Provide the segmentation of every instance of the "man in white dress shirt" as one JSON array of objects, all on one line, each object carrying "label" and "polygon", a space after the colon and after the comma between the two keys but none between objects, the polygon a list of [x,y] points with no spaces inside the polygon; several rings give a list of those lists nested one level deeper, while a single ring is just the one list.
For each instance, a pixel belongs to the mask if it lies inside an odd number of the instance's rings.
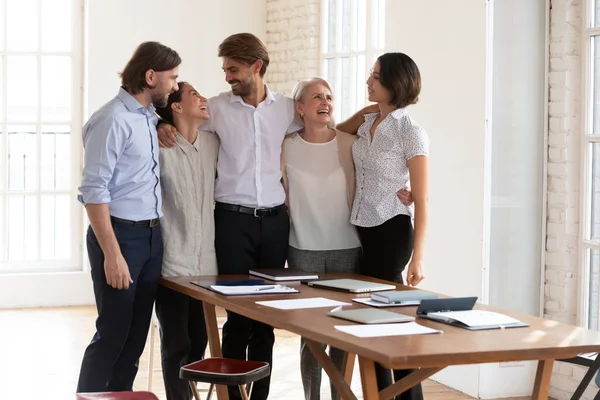
[{"label": "man in white dress shirt", "polygon": [[[279,93],[271,92],[262,80],[270,60],[265,45],[255,36],[247,32],[230,36],[219,45],[219,55],[222,59],[226,80],[231,86],[231,90],[209,99],[208,106],[212,118],[199,129],[215,132],[220,140],[215,188],[215,244],[219,274],[246,274],[252,268],[284,268],[287,256],[289,229],[289,219],[286,212],[285,195],[281,182],[280,159],[282,143],[286,134],[301,128],[294,121],[294,105],[292,100]],[[228,311],[228,318],[223,328],[223,355],[230,358],[245,359],[272,362],[272,349],[274,342],[274,333],[272,327]],[[270,377],[255,382],[252,391],[252,400],[265,400],[269,394]],[[162,125],[159,129],[159,139],[163,146],[170,147],[174,144],[172,128]],[[230,399],[241,399],[238,387],[231,386],[229,392]]]}]

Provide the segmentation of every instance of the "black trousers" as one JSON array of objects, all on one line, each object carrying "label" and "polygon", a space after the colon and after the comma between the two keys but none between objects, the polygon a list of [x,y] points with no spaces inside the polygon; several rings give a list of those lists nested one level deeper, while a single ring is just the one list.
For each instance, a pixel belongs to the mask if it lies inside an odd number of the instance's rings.
[{"label": "black trousers", "polygon": [[[234,211],[215,209],[215,245],[219,274],[247,274],[251,268],[284,268],[287,255],[289,230],[289,218],[283,206],[278,213],[269,216],[259,217]],[[224,357],[268,362],[272,365],[272,353],[274,341],[274,334],[273,327],[228,311],[228,318],[223,327],[222,349]],[[270,382],[270,375],[254,383],[250,400],[264,400],[268,397]],[[237,386],[229,386],[229,396],[231,400],[242,399]]]},{"label": "black trousers", "polygon": [[180,368],[184,365],[203,359],[208,341],[202,302],[186,295],[163,286],[158,286],[155,309],[160,324],[161,356],[163,376],[167,400],[189,400],[193,398],[192,392],[187,380],[182,380],[179,376]]},{"label": "black trousers", "polygon": [[114,289],[107,284],[104,268],[104,256],[92,228],[88,227],[87,238],[87,248],[89,257],[98,317],[96,321],[96,333],[85,351],[76,392],[131,391],[138,368],[138,362],[145,346],[151,320],[153,306],[162,264],[163,248],[160,226],[151,227],[135,226],[119,223],[113,223],[114,231],[122,253],[128,265],[133,283],[125,290]]},{"label": "black trousers", "polygon": [[[380,225],[372,227],[357,227],[363,250],[363,257],[360,267],[360,274],[394,282],[403,283],[402,274],[412,255],[414,244],[414,233],[411,218],[406,215],[397,215]],[[392,384],[392,372],[375,362],[375,370],[379,391]],[[419,384],[397,396],[395,400],[423,400],[422,386]],[[413,370],[393,370],[394,381],[398,381],[408,375]]]}]

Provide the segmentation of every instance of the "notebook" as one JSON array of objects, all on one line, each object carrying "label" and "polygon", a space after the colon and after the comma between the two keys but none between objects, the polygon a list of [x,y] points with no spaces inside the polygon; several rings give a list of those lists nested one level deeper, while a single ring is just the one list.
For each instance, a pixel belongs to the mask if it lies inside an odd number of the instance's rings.
[{"label": "notebook", "polygon": [[334,279],[332,280],[319,280],[306,282],[307,285],[318,288],[326,289],[337,290],[355,293],[361,293],[378,291],[391,290],[396,288],[396,286],[391,284],[385,284],[367,281],[352,279]]},{"label": "notebook", "polygon": [[417,316],[435,321],[470,330],[502,329],[507,328],[527,327],[529,325],[509,316],[495,312],[483,310],[473,310],[477,297],[466,297],[464,298],[436,299],[423,299],[416,312]]},{"label": "notebook", "polygon": [[435,294],[419,290],[395,290],[393,291],[387,291],[379,292],[371,294],[371,299],[380,302],[390,304],[415,305],[420,304],[421,300],[426,299],[436,299],[439,297]]},{"label": "notebook", "polygon": [[410,322],[415,320],[414,317],[388,311],[370,308],[362,308],[360,309],[334,311],[330,311],[327,315],[337,318],[343,319],[364,324],[376,324],[393,323]]},{"label": "notebook", "polygon": [[189,281],[194,285],[208,289],[224,295],[258,295],[275,294],[298,293],[299,291],[293,288],[278,284],[266,284],[263,280],[257,279],[250,279],[246,280],[221,280],[217,281],[213,280],[209,280]]},{"label": "notebook", "polygon": [[296,269],[284,268],[272,268],[274,269],[266,268],[258,268],[260,269],[250,270],[249,274],[261,277],[267,279],[275,281],[285,281],[304,280],[317,279],[320,277],[316,274],[313,274],[304,272]]}]

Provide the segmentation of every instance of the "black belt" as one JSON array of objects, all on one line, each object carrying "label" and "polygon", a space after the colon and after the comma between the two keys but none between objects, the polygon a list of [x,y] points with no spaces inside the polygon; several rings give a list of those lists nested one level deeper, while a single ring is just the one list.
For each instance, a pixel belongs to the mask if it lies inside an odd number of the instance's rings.
[{"label": "black belt", "polygon": [[221,210],[238,212],[252,215],[255,217],[273,216],[278,214],[286,208],[285,204],[269,208],[254,208],[237,205],[230,204],[226,203],[216,202],[215,207],[216,210]]},{"label": "black belt", "polygon": [[123,219],[111,216],[111,221],[115,222],[116,223],[120,223],[135,226],[140,226],[147,227],[151,228],[159,225],[160,223],[160,219],[158,218],[149,220],[135,221]]}]

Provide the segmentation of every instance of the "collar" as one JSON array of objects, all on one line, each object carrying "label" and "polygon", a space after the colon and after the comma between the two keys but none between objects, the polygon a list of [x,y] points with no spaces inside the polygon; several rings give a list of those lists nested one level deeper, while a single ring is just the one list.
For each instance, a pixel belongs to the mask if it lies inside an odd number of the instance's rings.
[{"label": "collar", "polygon": [[399,108],[390,113],[390,115],[395,119],[399,119],[404,116],[407,115],[407,109],[405,108]]},{"label": "collar", "polygon": [[199,131],[195,141],[193,144],[188,142],[179,132],[177,132],[176,141],[176,142],[178,146],[184,153],[189,154],[193,151],[200,151],[200,136]]},{"label": "collar", "polygon": [[[276,100],[274,94],[269,89],[267,85],[265,84],[264,86],[266,94],[265,100],[264,101],[267,106]],[[241,96],[234,95],[231,91],[230,93],[230,103],[238,102],[242,104],[248,104],[246,103],[245,103]]]},{"label": "collar", "polygon": [[132,112],[135,111],[140,111],[145,112],[142,110],[146,110],[151,113],[155,113],[155,108],[152,103],[146,108],[141,105],[142,104],[126,90],[122,86],[118,92],[117,96],[123,103],[128,110]]}]

